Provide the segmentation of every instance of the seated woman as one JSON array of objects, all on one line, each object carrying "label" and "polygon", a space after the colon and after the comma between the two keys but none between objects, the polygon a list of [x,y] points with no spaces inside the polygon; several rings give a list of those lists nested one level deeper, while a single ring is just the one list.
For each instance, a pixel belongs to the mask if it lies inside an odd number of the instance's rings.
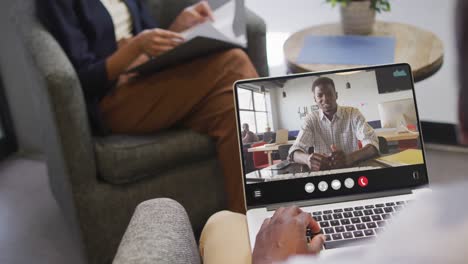
[{"label": "seated woman", "polygon": [[245,53],[240,48],[212,54],[162,71],[149,76],[130,76],[125,73],[127,69],[148,60],[148,56],[156,57],[180,44],[185,39],[178,33],[212,18],[212,12],[207,2],[203,1],[186,8],[177,16],[168,30],[159,29],[140,0],[43,0],[38,7],[38,15],[42,22],[59,42],[71,61],[81,81],[91,121],[96,130],[103,131],[103,127],[112,133],[140,134],[151,133],[177,125],[183,126],[208,135],[216,140],[218,156],[223,171],[229,209],[238,212],[244,212],[240,163],[238,151],[232,88],[233,82],[239,79],[257,77],[256,71]]}]

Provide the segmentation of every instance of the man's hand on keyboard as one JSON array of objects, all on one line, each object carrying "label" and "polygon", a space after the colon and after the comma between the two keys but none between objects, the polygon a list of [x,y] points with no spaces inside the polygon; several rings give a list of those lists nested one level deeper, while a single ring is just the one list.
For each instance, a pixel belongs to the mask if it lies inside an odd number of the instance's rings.
[{"label": "man's hand on keyboard", "polygon": [[325,239],[324,235],[318,234],[307,244],[306,231],[309,226],[314,234],[320,232],[320,227],[317,222],[313,219],[311,215],[294,206],[295,207],[281,208],[277,209],[273,216],[265,220],[256,238],[255,246],[252,257],[252,264],[258,264],[275,263],[284,260],[293,255],[302,254],[318,254],[323,247]]}]

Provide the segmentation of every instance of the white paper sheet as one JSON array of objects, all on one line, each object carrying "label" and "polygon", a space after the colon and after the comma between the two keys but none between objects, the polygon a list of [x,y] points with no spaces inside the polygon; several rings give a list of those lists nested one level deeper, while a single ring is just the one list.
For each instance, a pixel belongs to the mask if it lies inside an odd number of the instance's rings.
[{"label": "white paper sheet", "polygon": [[242,46],[246,46],[246,40],[245,35],[236,36],[233,29],[233,25],[235,16],[235,1],[231,0],[213,11],[214,21],[207,21],[185,31],[180,34],[188,41],[198,36],[221,40],[227,42],[236,43]]}]

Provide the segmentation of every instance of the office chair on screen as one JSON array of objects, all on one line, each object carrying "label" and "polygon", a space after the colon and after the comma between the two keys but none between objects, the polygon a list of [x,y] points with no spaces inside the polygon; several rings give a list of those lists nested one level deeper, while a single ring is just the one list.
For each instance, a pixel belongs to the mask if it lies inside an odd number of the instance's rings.
[{"label": "office chair on screen", "polygon": [[[253,159],[254,167],[257,169],[262,169],[270,166],[269,162],[268,161],[268,154],[262,151],[256,151],[254,152],[253,153]],[[252,144],[252,147],[257,147],[262,146],[266,144],[265,142],[260,142]],[[276,164],[280,162],[280,160],[273,160],[273,164]]]},{"label": "office chair on screen", "polygon": [[278,146],[278,150],[281,161],[288,160],[289,152],[290,147],[291,149],[292,144],[285,144],[287,145],[282,145]]}]

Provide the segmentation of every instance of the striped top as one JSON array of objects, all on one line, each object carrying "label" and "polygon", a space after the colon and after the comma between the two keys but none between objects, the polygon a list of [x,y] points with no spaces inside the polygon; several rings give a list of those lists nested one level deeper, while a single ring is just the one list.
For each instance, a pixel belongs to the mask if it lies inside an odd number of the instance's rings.
[{"label": "striped top", "polygon": [[290,158],[292,153],[297,150],[307,153],[308,147],[314,147],[314,153],[331,154],[331,145],[335,145],[339,149],[348,154],[353,152],[359,150],[358,141],[360,140],[363,147],[369,144],[375,146],[377,150],[379,149],[378,138],[373,129],[366,121],[364,117],[357,108],[343,106],[339,106],[331,122],[326,116],[321,109],[312,112],[305,118],[303,126],[294,144],[290,149]]},{"label": "striped top", "polygon": [[118,41],[124,38],[129,38],[133,36],[132,32],[133,24],[131,15],[127,6],[123,0],[101,0],[102,4],[104,5],[111,17],[113,22],[114,26],[116,41]]}]

